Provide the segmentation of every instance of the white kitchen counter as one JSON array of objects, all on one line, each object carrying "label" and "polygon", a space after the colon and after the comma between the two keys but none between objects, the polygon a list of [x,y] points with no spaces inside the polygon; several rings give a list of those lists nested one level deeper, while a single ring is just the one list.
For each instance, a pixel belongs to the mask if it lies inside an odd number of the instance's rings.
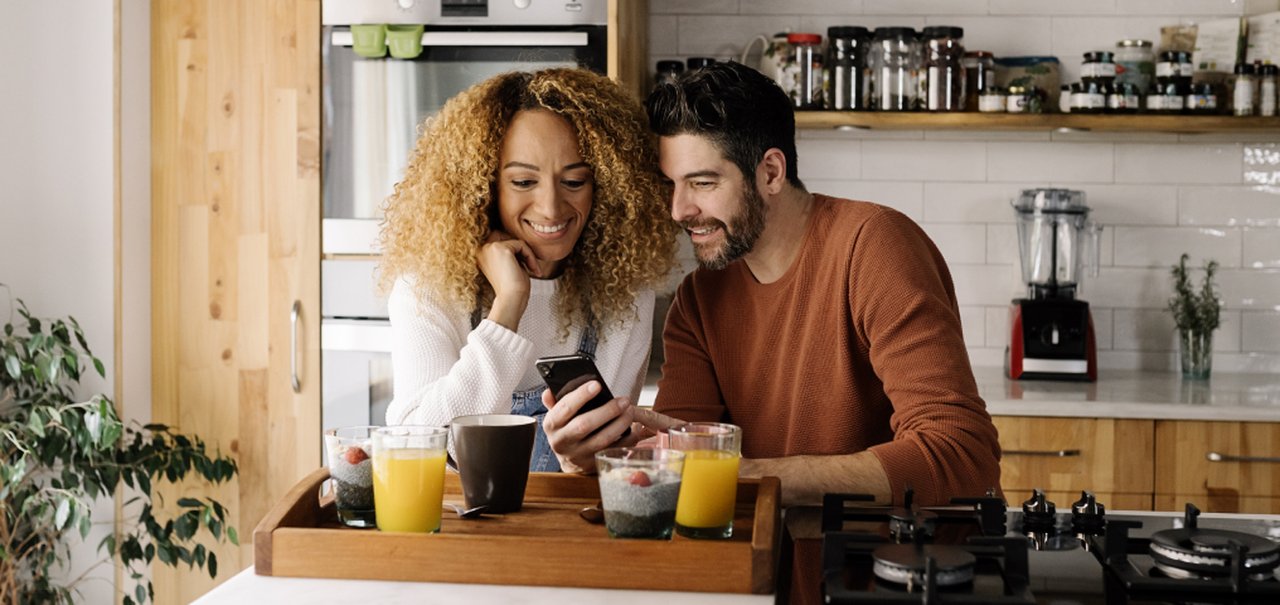
[{"label": "white kitchen counter", "polygon": [[1097,382],[1016,381],[1005,378],[1001,367],[975,367],[975,378],[990,413],[995,416],[1034,416],[1185,420],[1251,421],[1280,421],[1280,375],[1214,373],[1209,381],[1183,381],[1179,373],[1143,371],[1100,371]]},{"label": "white kitchen counter", "polygon": [[[294,578],[257,576],[251,566],[193,602],[199,605],[243,605],[247,603],[295,603],[349,605],[356,603],[375,603],[381,605],[408,604],[418,605],[444,603],[545,605],[601,604],[620,605],[761,605],[773,603],[773,595],[756,595],[547,587],[328,579]],[[540,565],[537,556],[532,554],[528,565]]]}]

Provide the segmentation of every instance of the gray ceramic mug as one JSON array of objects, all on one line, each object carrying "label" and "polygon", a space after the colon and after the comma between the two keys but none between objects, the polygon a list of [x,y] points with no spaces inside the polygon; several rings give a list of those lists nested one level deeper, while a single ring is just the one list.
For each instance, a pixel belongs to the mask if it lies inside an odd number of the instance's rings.
[{"label": "gray ceramic mug", "polygon": [[535,437],[536,419],[529,416],[509,414],[488,414],[457,417],[451,423],[451,440],[467,509],[486,505],[486,513],[507,513],[521,510],[529,474],[529,466]]}]

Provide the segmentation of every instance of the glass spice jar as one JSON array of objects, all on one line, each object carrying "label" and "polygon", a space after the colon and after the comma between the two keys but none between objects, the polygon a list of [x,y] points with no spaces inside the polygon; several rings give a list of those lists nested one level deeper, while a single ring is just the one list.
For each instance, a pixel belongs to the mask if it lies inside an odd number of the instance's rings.
[{"label": "glass spice jar", "polygon": [[1139,112],[1141,108],[1141,96],[1136,85],[1128,82],[1114,83],[1107,97],[1107,109],[1108,113],[1130,114]]},{"label": "glass spice jar", "polygon": [[876,29],[870,49],[872,72],[871,85],[873,89],[872,100],[873,108],[882,111],[910,111],[915,109],[918,96],[917,72],[919,65],[918,51],[915,29],[908,27],[881,27]]},{"label": "glass spice jar", "polygon": [[1186,98],[1185,107],[1188,112],[1198,114],[1215,114],[1219,112],[1218,96],[1213,85],[1206,82],[1192,84],[1192,85]]},{"label": "glass spice jar", "polygon": [[1117,42],[1114,58],[1117,82],[1135,84],[1140,94],[1145,95],[1154,83],[1154,67],[1155,59],[1152,41],[1137,39],[1125,39]]},{"label": "glass spice jar", "polygon": [[1081,66],[1081,80],[1096,79],[1102,80],[1109,84],[1113,81],[1117,74],[1117,69],[1112,51],[1091,51],[1084,53],[1084,60]]},{"label": "glass spice jar", "polygon": [[1246,63],[1239,63],[1235,65],[1232,94],[1232,114],[1236,116],[1251,116],[1256,114],[1255,104],[1256,88],[1255,72],[1252,64]]},{"label": "glass spice jar", "polygon": [[1157,80],[1156,85],[1147,96],[1146,110],[1155,113],[1180,113],[1184,110],[1186,91],[1177,80],[1170,78]]},{"label": "glass spice jar", "polygon": [[1277,81],[1280,77],[1280,66],[1266,63],[1258,70],[1259,92],[1258,112],[1260,116],[1272,117],[1277,115]]},{"label": "glass spice jar", "polygon": [[827,109],[838,110],[868,110],[867,55],[870,32],[867,28],[855,26],[834,26],[827,29],[828,45],[825,64],[826,76],[824,95]]},{"label": "glass spice jar", "polygon": [[1193,73],[1193,66],[1191,60],[1191,54],[1185,51],[1162,51],[1159,60],[1155,65],[1155,71],[1157,79],[1164,78],[1175,78],[1185,87],[1190,86]]},{"label": "glass spice jar", "polygon": [[674,84],[675,81],[684,70],[684,63],[677,60],[665,60],[656,62],[655,85],[659,86],[670,83]]},{"label": "glass spice jar", "polygon": [[963,28],[950,26],[930,26],[923,29],[923,60],[924,74],[927,84],[924,107],[930,111],[964,111],[966,78],[964,65]]},{"label": "glass spice jar", "polygon": [[965,109],[971,111],[980,111],[979,98],[983,93],[995,86],[995,67],[993,54],[987,51],[977,50],[966,52],[963,61],[966,82],[965,87]]},{"label": "glass spice jar", "polygon": [[1076,83],[1071,85],[1070,101],[1070,113],[1095,114],[1103,113],[1107,106],[1107,98],[1111,91],[1111,85],[1101,78],[1090,78],[1089,80]]},{"label": "glass spice jar", "polygon": [[1007,88],[1006,105],[1006,111],[1009,113],[1026,113],[1033,112],[1033,106],[1035,90],[1034,87],[1018,85],[1012,85]]},{"label": "glass spice jar", "polygon": [[983,113],[1001,113],[1006,112],[1006,94],[1004,90],[996,86],[992,85],[980,93],[978,97],[977,110]]},{"label": "glass spice jar", "polygon": [[792,99],[796,109],[822,109],[822,71],[821,35],[812,33],[789,33],[787,40],[792,49],[792,56],[794,60],[794,87],[792,91]]}]

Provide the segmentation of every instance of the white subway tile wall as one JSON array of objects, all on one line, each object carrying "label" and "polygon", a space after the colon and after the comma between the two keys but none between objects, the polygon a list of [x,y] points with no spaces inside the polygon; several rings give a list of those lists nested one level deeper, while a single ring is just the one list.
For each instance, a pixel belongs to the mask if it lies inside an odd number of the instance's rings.
[{"label": "white subway tile wall", "polygon": [[[1091,302],[1100,363],[1107,368],[1176,369],[1176,333],[1165,307],[1172,289],[1169,267],[1183,250],[1191,254],[1195,265],[1210,257],[1222,265],[1218,280],[1225,308],[1214,341],[1216,371],[1280,372],[1280,139],[1274,135],[1179,135],[1164,133],[1038,133],[805,130],[798,134],[799,174],[811,191],[876,202],[895,208],[918,222],[946,257],[955,283],[967,347],[974,365],[1001,365],[1008,336],[1008,303],[1023,292],[1011,200],[1024,188],[1047,186],[1082,189],[1103,228],[1099,276],[1085,279],[1082,297]],[[1160,26],[1280,10],[1278,0],[796,0],[650,0],[650,61],[708,55],[735,60],[753,37],[787,30],[825,32],[832,25],[888,26],[961,25],[967,47],[1009,55],[1058,55],[1064,83],[1077,80],[1082,52],[1110,48],[1121,38],[1159,39]],[[688,245],[683,245],[684,266],[691,266]]]}]

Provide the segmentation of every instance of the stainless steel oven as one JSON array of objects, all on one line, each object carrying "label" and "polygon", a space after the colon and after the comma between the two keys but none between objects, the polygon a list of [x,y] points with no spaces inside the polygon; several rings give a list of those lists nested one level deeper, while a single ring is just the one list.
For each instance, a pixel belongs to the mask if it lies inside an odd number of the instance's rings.
[{"label": "stainless steel oven", "polygon": [[[390,330],[385,301],[376,295],[377,238],[383,203],[401,177],[423,120],[438,111],[448,99],[475,83],[502,72],[558,66],[580,66],[604,73],[608,64],[608,0],[325,0],[322,4],[324,112],[323,132],[322,311],[322,422],[325,428],[357,424],[382,424],[392,393]],[[413,59],[367,58],[354,52],[353,25],[423,25],[422,52]]]},{"label": "stainless steel oven", "polygon": [[[581,66],[605,73],[607,58],[607,4],[605,0],[327,0],[322,4],[324,32],[324,72],[323,251],[327,254],[374,254],[378,223],[382,204],[401,176],[423,120],[440,109],[448,99],[473,84],[502,72],[560,66]],[[365,58],[353,51],[352,24],[423,25],[422,53],[413,59]]]}]

